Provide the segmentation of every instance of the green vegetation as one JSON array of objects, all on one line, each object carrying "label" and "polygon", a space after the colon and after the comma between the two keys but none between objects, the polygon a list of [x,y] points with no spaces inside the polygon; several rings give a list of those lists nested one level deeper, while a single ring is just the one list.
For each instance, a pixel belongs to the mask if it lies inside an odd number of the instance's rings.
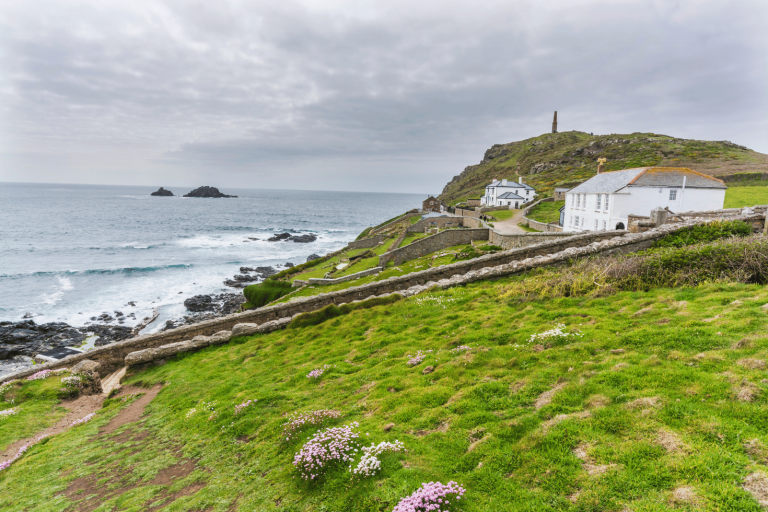
[{"label": "green vegetation", "polygon": [[[127,384],[164,387],[139,420],[106,434],[105,426],[136,399],[112,398],[93,420],[35,446],[0,476],[0,507],[4,510],[47,511],[80,510],[172,510],[389,511],[424,482],[455,480],[468,491],[455,511],[545,512],[707,510],[758,512],[762,509],[744,486],[750,474],[764,469],[768,459],[768,386],[763,382],[768,353],[768,292],[763,285],[727,282],[728,274],[692,286],[643,290],[549,298],[520,297],[520,285],[546,276],[536,273],[428,293],[376,307],[312,315],[295,319],[291,329],[258,335],[170,358],[167,363],[129,374]],[[357,421],[364,444],[401,440],[408,452],[382,455],[381,471],[373,477],[354,478],[345,466],[332,469],[316,482],[303,482],[291,462],[316,427],[305,428],[289,441],[281,433],[287,414],[323,409],[339,411],[341,418],[327,420],[322,426],[339,426]],[[703,274],[719,264],[719,249],[728,245],[731,259],[742,253],[745,263],[768,251],[744,250],[748,243],[766,243],[751,237],[680,248],[655,249],[636,258],[666,258],[682,272]],[[420,350],[425,360],[412,366],[407,363]],[[575,274],[578,266],[545,271]],[[306,377],[314,369],[325,369],[317,380]],[[257,400],[235,414],[235,405]],[[605,258],[616,265],[629,258]]]},{"label": "green vegetation", "polygon": [[524,223],[519,223],[518,226],[522,229],[527,232],[540,232],[540,231],[530,227],[527,222],[522,222]]},{"label": "green vegetation", "polygon": [[485,214],[494,217],[498,221],[504,221],[509,219],[515,215],[519,210],[512,209],[508,210],[501,210],[489,212]]},{"label": "green vegetation", "polygon": [[565,201],[556,201],[552,202],[542,202],[532,209],[527,216],[528,218],[539,222],[546,223],[558,222],[560,217],[559,207],[560,208],[565,205]]},{"label": "green vegetation", "polygon": [[367,237],[370,232],[371,232],[373,228],[369,227],[370,228],[367,228],[360,233],[355,240],[357,241]]},{"label": "green vegetation", "polygon": [[27,381],[19,381],[6,386],[0,386],[0,411],[16,410],[16,413],[6,416],[0,415],[0,451],[4,452],[11,443],[17,440],[34,436],[54,424],[66,414],[67,410],[59,405],[62,396],[60,391],[62,387],[61,376],[41,380]]},{"label": "green vegetation", "polygon": [[768,204],[768,186],[741,186],[731,187],[732,184],[729,183],[729,188],[726,192],[724,208],[737,208],[746,206],[750,206]]},{"label": "green vegetation", "polygon": [[249,304],[253,307],[262,307],[271,302],[291,292],[292,288],[291,282],[282,281],[271,279],[267,279],[261,283],[248,286],[244,288],[243,292]]},{"label": "green vegetation", "polygon": [[707,224],[694,226],[689,229],[678,231],[654,243],[654,247],[681,247],[698,243],[707,242],[730,237],[742,237],[752,234],[752,226],[742,221],[720,221]]},{"label": "green vegetation", "polygon": [[520,175],[541,194],[548,195],[557,187],[572,187],[596,175],[597,157],[607,158],[606,171],[610,171],[645,166],[693,167],[697,171],[715,175],[735,173],[745,170],[764,170],[768,165],[768,156],[728,142],[722,142],[676,139],[668,136],[649,133],[617,134],[593,136],[583,132],[572,131],[554,134],[546,134],[521,141],[495,145],[486,151],[482,163],[468,167],[456,178],[446,185],[439,198],[451,205],[482,194],[486,185],[493,179],[516,179]]}]

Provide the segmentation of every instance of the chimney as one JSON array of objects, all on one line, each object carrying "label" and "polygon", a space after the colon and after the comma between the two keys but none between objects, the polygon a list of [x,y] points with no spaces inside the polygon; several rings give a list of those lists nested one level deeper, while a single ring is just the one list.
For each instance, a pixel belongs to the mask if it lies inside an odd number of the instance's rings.
[{"label": "chimney", "polygon": [[552,133],[557,133],[557,111],[554,112],[554,117],[552,125]]},{"label": "chimney", "polygon": [[524,184],[524,178],[522,176],[519,178],[519,182],[520,184]]},{"label": "chimney", "polygon": [[503,179],[501,182],[501,186],[507,186],[507,179]]}]

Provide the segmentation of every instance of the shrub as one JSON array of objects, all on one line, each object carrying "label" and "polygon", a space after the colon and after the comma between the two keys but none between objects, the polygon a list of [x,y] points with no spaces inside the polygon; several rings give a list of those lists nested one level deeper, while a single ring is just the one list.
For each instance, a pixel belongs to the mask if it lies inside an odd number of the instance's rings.
[{"label": "shrub", "polygon": [[292,291],[292,284],[288,282],[268,279],[261,283],[248,286],[242,291],[249,303],[255,307],[262,307],[271,302],[278,299]]},{"label": "shrub", "polygon": [[734,220],[736,221],[719,221],[706,224],[696,225],[688,229],[677,231],[654,243],[653,247],[657,248],[670,247],[680,247],[732,237],[743,237],[752,234],[752,227],[748,224],[742,221]]}]

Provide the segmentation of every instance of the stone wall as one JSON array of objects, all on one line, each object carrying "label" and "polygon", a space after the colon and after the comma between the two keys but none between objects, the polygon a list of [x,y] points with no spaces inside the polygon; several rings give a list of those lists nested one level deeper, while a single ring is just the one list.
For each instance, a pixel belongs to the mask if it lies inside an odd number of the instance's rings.
[{"label": "stone wall", "polygon": [[445,216],[447,217],[433,217],[420,220],[407,228],[405,232],[414,232],[423,233],[427,227],[432,227],[433,223],[440,229],[460,227],[464,226],[462,217]]},{"label": "stone wall", "polygon": [[455,208],[455,215],[462,217],[467,217],[480,218],[481,214],[481,212],[475,210],[471,210],[459,208]]},{"label": "stone wall", "polygon": [[555,198],[545,198],[535,202],[523,209],[523,220],[526,221],[529,227],[536,230],[547,233],[559,233],[563,231],[562,227],[557,223],[544,223],[530,219],[527,216],[534,207],[544,202],[553,202]]},{"label": "stone wall", "polygon": [[768,173],[738,173],[740,174],[722,175],[716,177],[727,183],[729,182],[748,181],[768,180]]},{"label": "stone wall", "polygon": [[356,241],[351,242],[347,245],[347,249],[351,249],[366,248],[374,247],[386,239],[386,235],[377,235],[372,237],[363,239]]},{"label": "stone wall", "polygon": [[379,273],[382,269],[382,267],[374,267],[374,268],[365,270],[345,276],[333,279],[317,278],[308,278],[308,284],[313,285],[320,285],[320,286],[336,284],[360,278]]},{"label": "stone wall", "polygon": [[[395,292],[409,296],[434,286],[446,287],[521,273],[537,267],[561,264],[575,258],[599,254],[629,253],[649,247],[653,242],[675,231],[704,221],[692,220],[685,223],[665,225],[644,233],[630,234],[625,231],[611,232],[591,232],[563,238],[533,234],[543,239],[541,243],[484,256],[332,292],[293,299],[289,302],[247,311],[162,332],[143,336],[95,348],[87,352],[68,357],[56,363],[49,363],[0,378],[0,383],[28,376],[41,370],[69,367],[84,359],[94,360],[102,364],[101,372],[105,373],[123,366],[126,355],[136,351],[191,339],[199,335],[209,336],[223,330],[231,330],[237,323],[259,323],[288,318],[300,313],[315,311],[331,304],[337,305]],[[753,213],[735,218],[749,222],[758,227],[765,223],[765,213]]]},{"label": "stone wall", "polygon": [[[565,239],[570,237],[574,237],[577,233],[570,232],[556,233],[531,233],[509,234],[501,234],[491,229],[490,240],[493,245],[497,245],[501,247],[505,250],[516,249],[555,240]],[[617,236],[618,233],[623,233],[623,231],[616,232],[612,231],[603,231],[601,232],[594,232],[594,239],[600,239],[613,236]]]},{"label": "stone wall", "polygon": [[488,225],[482,220],[477,218],[469,217],[465,217],[461,219],[461,220],[464,227],[469,228],[488,228]]},{"label": "stone wall", "polygon": [[432,253],[451,246],[468,244],[473,241],[480,240],[488,240],[488,229],[450,229],[416,241],[408,245],[384,254],[379,257],[379,267],[385,267],[389,261],[393,261],[394,265]]},{"label": "stone wall", "polygon": [[510,209],[509,205],[503,205],[501,206],[494,206],[475,208],[475,211],[480,213],[484,213],[494,211],[504,210],[508,210]]}]

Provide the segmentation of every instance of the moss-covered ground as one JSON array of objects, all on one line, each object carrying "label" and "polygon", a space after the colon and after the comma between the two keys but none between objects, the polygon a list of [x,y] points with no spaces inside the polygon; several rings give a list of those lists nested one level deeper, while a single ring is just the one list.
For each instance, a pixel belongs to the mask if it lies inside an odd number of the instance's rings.
[{"label": "moss-covered ground", "polygon": [[[760,506],[742,486],[748,474],[766,469],[768,436],[765,371],[768,354],[768,292],[763,286],[721,283],[684,288],[621,293],[603,298],[566,298],[525,302],[510,294],[510,280],[500,280],[419,295],[390,305],[351,313],[314,326],[252,336],[170,359],[166,364],[130,374],[126,382],[139,386],[164,386],[139,421],[107,434],[99,434],[114,415],[132,403],[113,399],[92,421],[37,445],[0,476],[0,509],[9,511],[110,510],[180,510],[388,511],[423,482],[455,480],[468,491],[455,511],[620,511],[707,510],[759,512]],[[356,421],[364,443],[401,440],[408,452],[384,455],[379,475],[355,480],[344,467],[332,469],[316,483],[305,484],[292,465],[293,457],[314,429],[306,429],[294,440],[286,442],[280,432],[286,414],[332,408],[342,415],[324,426],[336,426]],[[531,336],[552,330],[560,323],[565,334],[531,340]],[[178,467],[189,468],[163,484],[160,476]],[[412,367],[406,363],[418,350],[426,353],[424,361]],[[308,372],[329,365],[319,380],[307,379]],[[236,416],[233,408],[249,399],[257,401]],[[34,382],[24,384],[23,392],[52,385]]]}]

